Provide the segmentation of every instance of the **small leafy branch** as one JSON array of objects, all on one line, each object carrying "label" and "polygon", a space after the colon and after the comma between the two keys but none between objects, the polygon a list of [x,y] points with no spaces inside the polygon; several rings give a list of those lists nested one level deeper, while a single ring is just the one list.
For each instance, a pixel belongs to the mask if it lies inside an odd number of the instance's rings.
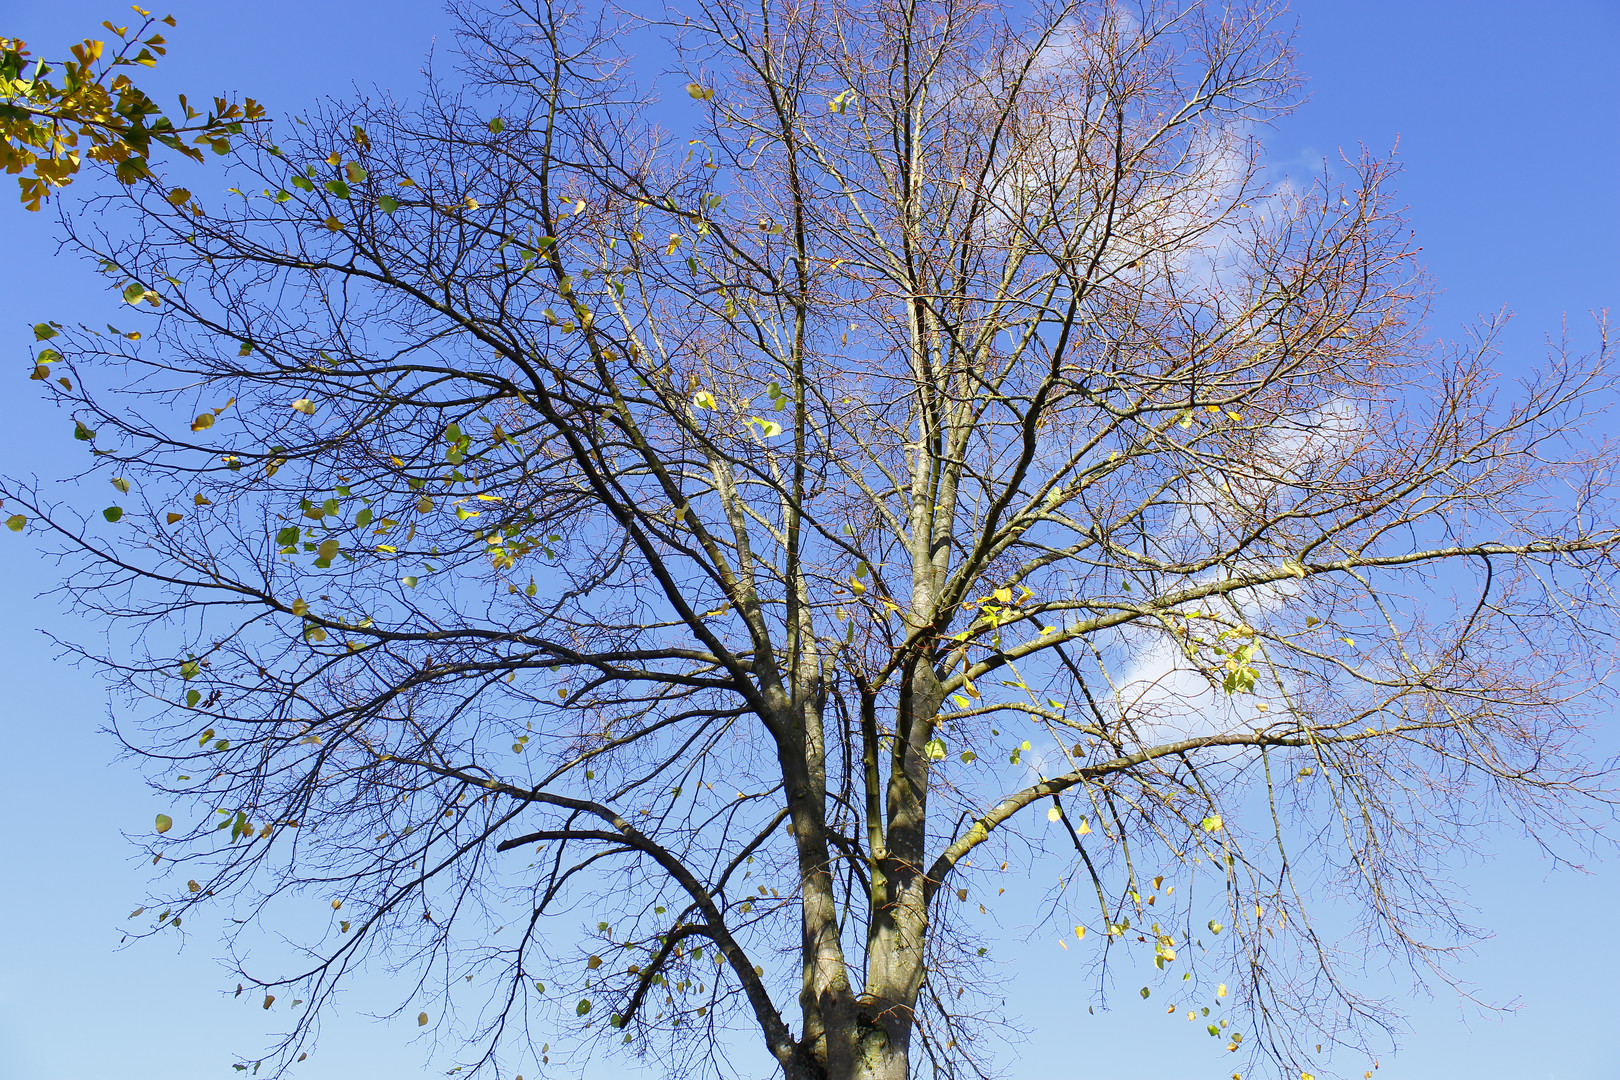
[{"label": "small leafy branch", "polygon": [[[135,28],[103,22],[113,41],[87,39],[69,48],[70,58],[53,62],[33,55],[21,38],[0,38],[0,166],[18,178],[21,202],[30,211],[39,211],[52,192],[71,183],[86,160],[111,165],[118,181],[126,185],[153,176],[151,159],[155,143],[197,163],[204,161],[204,146],[219,156],[230,152],[232,138],[266,117],[264,107],[249,97],[239,104],[216,96],[207,112],[199,111],[180,95],[178,121],[167,115],[131,78],[125,68],[154,67],[168,45],[157,25],[176,26],[173,16],[158,18],[139,7],[132,8],[143,21]],[[171,195],[177,205],[189,200],[189,193],[177,188]]]}]

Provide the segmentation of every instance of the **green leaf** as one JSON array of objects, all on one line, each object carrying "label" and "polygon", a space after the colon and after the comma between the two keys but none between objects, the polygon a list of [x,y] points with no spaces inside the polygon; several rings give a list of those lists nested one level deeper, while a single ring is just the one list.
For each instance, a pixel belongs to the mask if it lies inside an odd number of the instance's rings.
[{"label": "green leaf", "polygon": [[200,673],[200,664],[194,659],[183,662],[180,667],[180,674],[183,680],[189,681]]},{"label": "green leaf", "polygon": [[401,578],[402,583],[406,586],[414,589],[418,583],[418,578],[415,576],[406,576]]},{"label": "green leaf", "polygon": [[373,512],[371,508],[365,507],[360,510],[355,519],[355,525],[358,527],[364,527],[370,524],[373,519]]},{"label": "green leaf", "polygon": [[316,551],[317,556],[321,559],[329,560],[338,554],[340,547],[339,541],[335,538],[328,538],[319,544]]},{"label": "green leaf", "polygon": [[48,340],[57,336],[58,331],[47,323],[42,323],[34,326],[33,331],[36,341],[41,341]]},{"label": "green leaf", "polygon": [[144,287],[138,283],[132,282],[123,289],[122,293],[123,299],[127,302],[133,304],[139,303],[143,297],[146,291]]},{"label": "green leaf", "polygon": [[276,544],[283,547],[297,544],[301,535],[300,529],[296,526],[289,526],[279,530],[275,535]]},{"label": "green leaf", "polygon": [[309,192],[314,191],[314,185],[312,181],[301,175],[294,175],[290,181],[292,185],[304,191]]},{"label": "green leaf", "polygon": [[341,180],[334,179],[326,182],[323,185],[324,189],[340,199],[348,200],[350,193],[348,185]]},{"label": "green leaf", "polygon": [[126,478],[118,477],[111,480],[112,486],[121,493],[128,493],[132,487]]},{"label": "green leaf", "polygon": [[172,818],[168,815],[160,813],[156,815],[155,822],[155,830],[160,834],[165,833],[171,829],[173,825]]},{"label": "green leaf", "polygon": [[123,517],[123,509],[115,505],[107,508],[103,512],[103,517],[109,522],[117,522]]},{"label": "green leaf", "polygon": [[200,691],[193,689],[187,691],[185,698],[187,707],[195,707],[201,697]]},{"label": "green leaf", "polygon": [[587,999],[581,999],[576,1007],[576,1015],[583,1017],[589,1013],[592,1007],[591,1002]]},{"label": "green leaf", "polygon": [[8,529],[14,532],[21,532],[27,523],[26,516],[19,514],[15,514],[6,519],[5,524]]},{"label": "green leaf", "polygon": [[377,204],[379,209],[386,214],[392,214],[397,210],[400,204],[396,198],[388,195],[383,195],[378,200]]},{"label": "green leaf", "polygon": [[243,341],[239,343],[238,356],[247,356],[251,354],[253,347],[251,343],[247,341]]},{"label": "green leaf", "polygon": [[488,129],[493,133],[499,133],[504,130],[505,125],[503,120],[499,116],[490,120],[488,124]]},{"label": "green leaf", "polygon": [[80,421],[75,420],[75,425],[74,438],[80,441],[91,441],[94,437],[94,430],[87,427]]}]

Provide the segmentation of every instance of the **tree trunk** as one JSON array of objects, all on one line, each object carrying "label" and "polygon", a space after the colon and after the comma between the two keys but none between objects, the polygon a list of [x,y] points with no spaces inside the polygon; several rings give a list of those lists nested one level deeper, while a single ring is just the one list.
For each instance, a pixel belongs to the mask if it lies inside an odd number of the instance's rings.
[{"label": "tree trunk", "polygon": [[909,1080],[909,1045],[912,1024],[908,1013],[903,1022],[885,1024],[863,1016],[859,1022],[858,1049],[852,1080]]}]

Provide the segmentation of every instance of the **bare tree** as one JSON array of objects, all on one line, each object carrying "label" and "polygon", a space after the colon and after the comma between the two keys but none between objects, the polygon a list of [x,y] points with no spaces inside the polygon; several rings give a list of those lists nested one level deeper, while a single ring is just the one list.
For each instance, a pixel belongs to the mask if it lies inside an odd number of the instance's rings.
[{"label": "bare tree", "polygon": [[40,327],[58,394],[125,499],[88,525],[23,483],[0,492],[68,551],[72,601],[111,620],[109,645],[87,650],[129,690],[119,732],[177,806],[152,851],[174,870],[149,932],[223,918],[242,951],[282,931],[298,946],[280,969],[242,961],[243,982],[294,1013],[274,1061],[296,1062],[343,976],[371,956],[408,972],[398,1003],[481,1066],[604,1041],[667,1057],[672,1073],[729,1072],[720,1042],[743,1024],[793,1079],[988,1075],[981,911],[1009,863],[1052,861],[1051,916],[1098,958],[1150,959],[1209,1008],[1210,1033],[1230,1049],[1314,1069],[1306,1044],[1377,1036],[1388,1015],[1353,982],[1360,957],[1390,953],[1436,973],[1470,934],[1444,882],[1448,857],[1484,825],[1513,820],[1546,841],[1590,839],[1608,818],[1609,774],[1587,759],[1583,707],[1612,651],[1615,520],[1609,448],[1587,422],[1613,399],[1605,355],[1555,355],[1542,378],[1498,399],[1490,330],[1463,349],[1424,344],[1422,279],[1378,160],[1347,161],[1344,181],[1268,186],[1254,135],[1296,89],[1286,34],[1266,7],[1074,2],[1014,10],[973,0],[709,1],[651,20],[526,1],[462,12],[462,67],[412,104],[359,99],[236,142],[230,194],[205,204],[153,180],[111,193],[66,224],[141,312],[141,333]]}]

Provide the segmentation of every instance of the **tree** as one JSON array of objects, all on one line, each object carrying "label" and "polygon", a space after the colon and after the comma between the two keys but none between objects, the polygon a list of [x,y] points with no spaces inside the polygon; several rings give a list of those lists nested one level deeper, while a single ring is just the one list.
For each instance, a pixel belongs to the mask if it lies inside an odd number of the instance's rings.
[{"label": "tree", "polygon": [[[120,69],[138,66],[154,67],[168,45],[154,24],[177,25],[172,15],[159,20],[137,6],[133,10],[143,21],[138,28],[102,23],[117,38],[117,47],[109,53],[106,42],[88,38],[70,48],[71,59],[54,64],[32,56],[22,39],[0,38],[0,164],[8,174],[18,174],[21,201],[28,210],[38,211],[54,189],[69,185],[85,160],[114,166],[114,175],[123,184],[154,177],[149,160],[154,142],[194,161],[203,162],[202,145],[221,155],[229,153],[231,137],[263,119],[264,107],[250,98],[239,104],[215,97],[212,110],[205,114],[191,108],[183,94],[179,102],[184,119],[177,124]],[[178,205],[190,203],[190,192],[176,187],[168,195]],[[61,86],[51,81],[60,67]]]},{"label": "tree", "polygon": [[[1378,160],[1347,161],[1348,180],[1269,188],[1253,133],[1295,90],[1286,36],[1268,9],[1075,4],[1013,12],[958,0],[756,8],[713,0],[676,20],[605,17],[539,4],[462,11],[462,70],[416,102],[334,102],[285,133],[231,144],[232,188],[218,206],[176,206],[156,176],[111,191],[65,226],[145,320],[140,333],[40,325],[78,436],[124,498],[88,523],[23,482],[0,493],[66,552],[72,602],[111,621],[112,641],[94,655],[128,692],[118,731],[176,803],[151,847],[166,876],[147,933],[228,918],[243,984],[293,1012],[275,1061],[296,1064],[343,977],[372,956],[411,971],[397,1008],[467,1047],[466,1066],[548,1054],[559,1031],[723,1074],[713,1049],[732,1023],[748,1024],[791,1080],[965,1075],[988,1070],[981,913],[1010,863],[1048,859],[1051,915],[1108,965],[1147,959],[1206,1005],[1219,1044],[1305,1070],[1315,1041],[1364,1042],[1388,1016],[1350,977],[1369,948],[1436,972],[1469,932],[1444,881],[1447,854],[1503,817],[1552,843],[1590,841],[1612,806],[1607,772],[1586,759],[1581,729],[1613,629],[1615,525],[1606,444],[1588,430],[1613,394],[1605,356],[1556,355],[1544,378],[1497,399],[1490,334],[1460,350],[1424,345],[1421,279]],[[291,933],[300,951],[279,971],[257,958],[268,933]]]}]

